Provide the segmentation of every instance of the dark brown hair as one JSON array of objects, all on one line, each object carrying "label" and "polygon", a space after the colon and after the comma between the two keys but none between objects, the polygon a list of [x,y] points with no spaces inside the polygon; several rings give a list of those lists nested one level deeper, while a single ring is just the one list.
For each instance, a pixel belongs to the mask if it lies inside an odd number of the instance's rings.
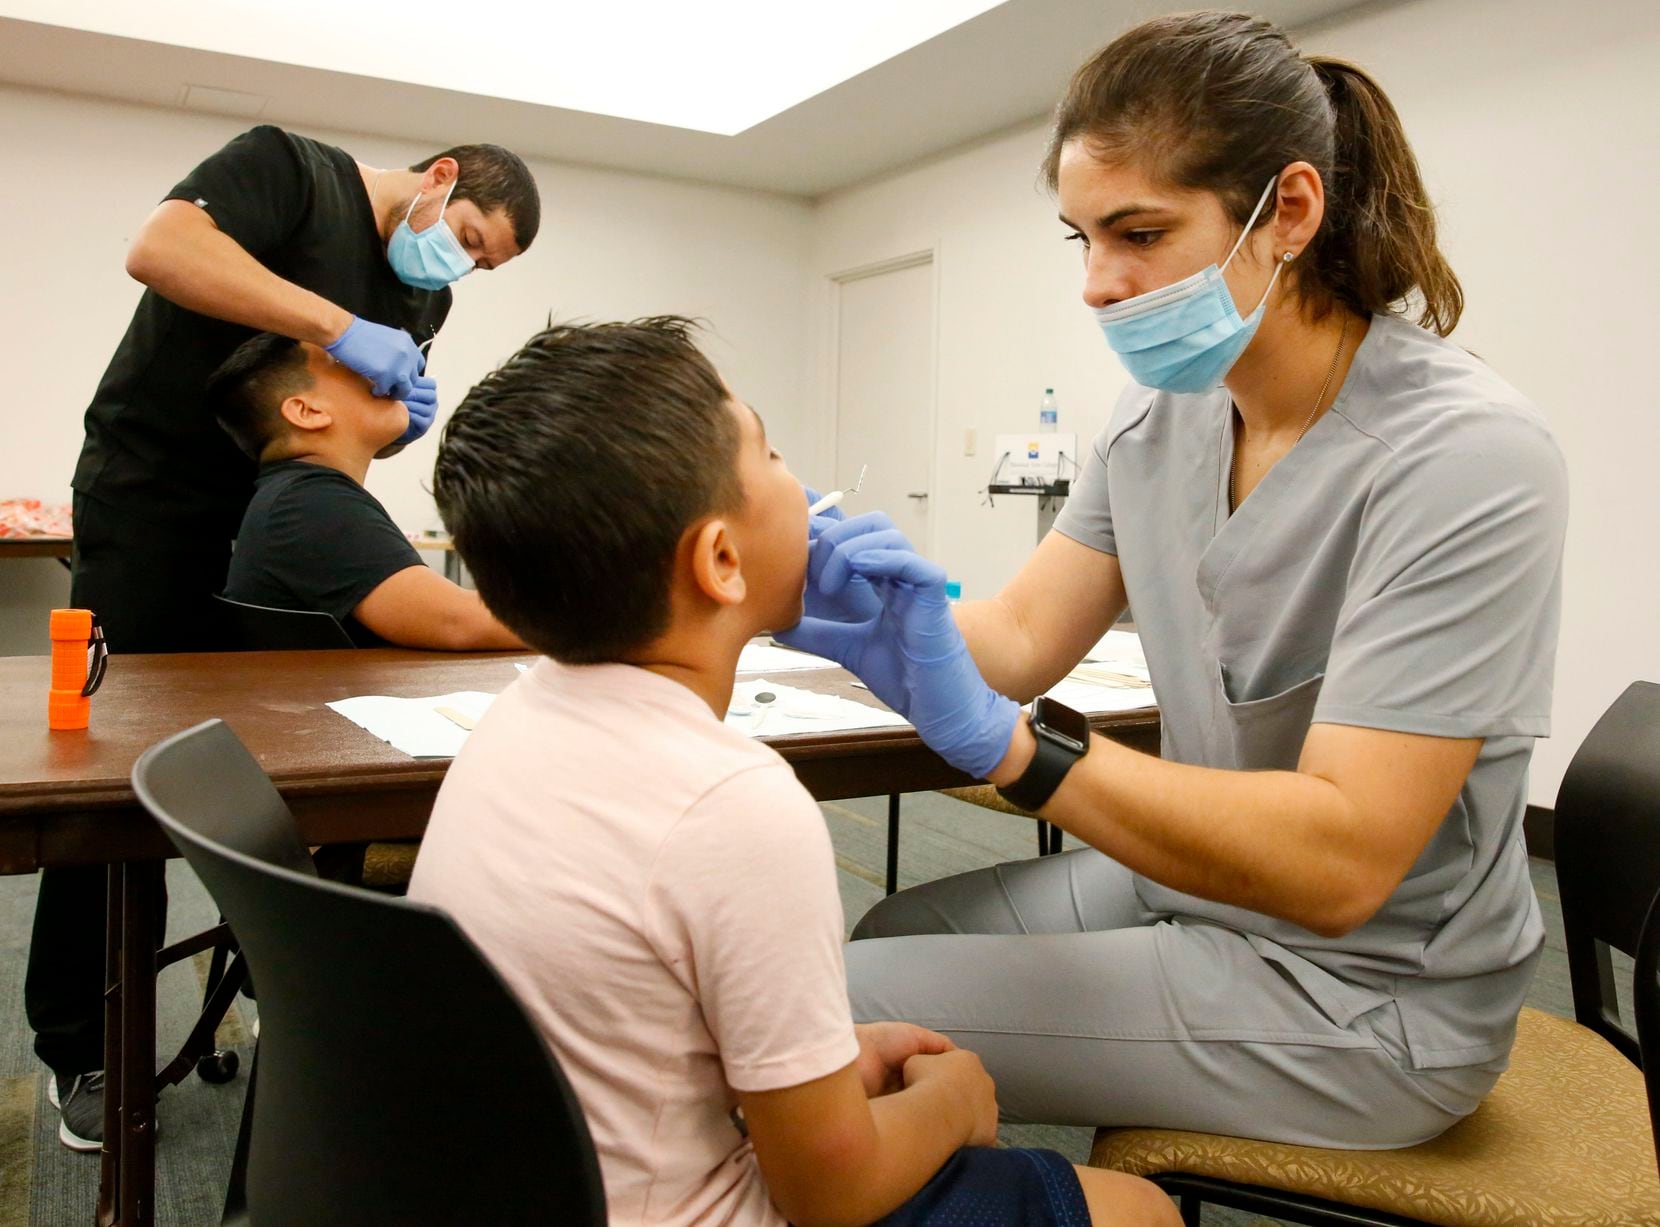
[{"label": "dark brown hair", "polygon": [[209,377],[204,388],[204,398],[212,414],[243,452],[257,463],[266,447],[288,429],[279,409],[286,398],[313,386],[302,344],[290,338],[267,332],[259,333],[242,343]]},{"label": "dark brown hair", "polygon": [[[1269,180],[1290,163],[1306,160],[1319,172],[1326,191],[1325,215],[1315,239],[1291,266],[1292,285],[1317,318],[1338,304],[1363,313],[1416,310],[1417,323],[1444,336],[1454,330],[1463,309],[1462,287],[1437,245],[1435,214],[1398,115],[1382,89],[1363,69],[1339,59],[1301,56],[1282,31],[1263,20],[1239,13],[1201,12],[1161,17],[1131,28],[1078,69],[1058,107],[1042,175],[1054,191],[1062,146],[1076,138],[1103,160],[1132,159],[1156,177],[1179,188],[1214,192],[1236,223],[1243,225]],[[1257,224],[1272,220],[1272,200]]]},{"label": "dark brown hair", "polygon": [[441,158],[452,158],[458,163],[459,171],[451,199],[470,200],[487,216],[498,208],[504,209],[513,229],[515,243],[521,254],[529,248],[540,227],[540,192],[525,162],[511,151],[494,144],[468,144],[449,148],[408,168],[413,172],[424,172]]},{"label": "dark brown hair", "polygon": [[692,341],[693,321],[670,316],[619,323],[550,325],[468,393],[445,426],[435,468],[434,492],[439,510],[487,608],[534,648],[568,664],[616,661],[655,638],[668,627],[670,586],[677,549],[685,530],[702,516],[742,506],[742,492],[736,470],[739,435],[722,379]]}]

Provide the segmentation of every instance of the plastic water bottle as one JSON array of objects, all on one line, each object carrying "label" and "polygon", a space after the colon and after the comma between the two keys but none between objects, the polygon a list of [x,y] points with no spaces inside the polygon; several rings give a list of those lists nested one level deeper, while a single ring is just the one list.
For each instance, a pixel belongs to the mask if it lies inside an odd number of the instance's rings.
[{"label": "plastic water bottle", "polygon": [[1055,397],[1053,388],[1046,388],[1040,406],[1040,433],[1052,433],[1057,430],[1058,422],[1058,404]]}]

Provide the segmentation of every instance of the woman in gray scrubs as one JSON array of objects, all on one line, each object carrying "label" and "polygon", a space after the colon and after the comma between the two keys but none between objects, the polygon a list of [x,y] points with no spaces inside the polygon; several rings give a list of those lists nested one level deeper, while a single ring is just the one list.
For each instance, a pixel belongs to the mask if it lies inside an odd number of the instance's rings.
[{"label": "woman in gray scrubs", "polygon": [[[1547,734],[1566,510],[1565,466],[1537,410],[1482,361],[1446,339],[1463,308],[1460,286],[1436,246],[1432,211],[1397,116],[1377,84],[1353,65],[1300,55],[1274,26],[1244,16],[1209,13],[1162,18],[1131,30],[1081,68],[1061,104],[1045,170],[1084,262],[1084,298],[1132,376],[1052,533],[997,599],[950,608],[939,567],[919,557],[880,514],[816,524],[804,622],[786,637],[854,668],[951,762],[992,782],[1090,847],[927,884],[889,898],[861,921],[845,958],[857,1016],[906,1019],[946,1032],[981,1054],[1012,1120],[1189,1128],[1312,1145],[1385,1149],[1427,1140],[1473,1109],[1503,1070],[1543,935],[1521,832],[1532,740]],[[1129,604],[1134,609],[1163,718],[1162,760],[1077,732],[1066,709],[1016,710],[1064,676]]]}]

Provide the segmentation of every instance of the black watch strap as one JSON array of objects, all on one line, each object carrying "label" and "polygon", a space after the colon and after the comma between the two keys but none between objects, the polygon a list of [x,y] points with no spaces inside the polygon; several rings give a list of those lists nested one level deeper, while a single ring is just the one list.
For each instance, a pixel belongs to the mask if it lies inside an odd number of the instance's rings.
[{"label": "black watch strap", "polygon": [[1081,741],[1051,728],[1047,718],[1050,714],[1071,717],[1069,723],[1087,728],[1087,720],[1076,712],[1050,700],[1039,699],[1028,720],[1037,743],[1034,757],[1020,777],[997,792],[1005,801],[1027,812],[1036,813],[1048,802],[1072,766],[1088,751],[1087,731]]}]

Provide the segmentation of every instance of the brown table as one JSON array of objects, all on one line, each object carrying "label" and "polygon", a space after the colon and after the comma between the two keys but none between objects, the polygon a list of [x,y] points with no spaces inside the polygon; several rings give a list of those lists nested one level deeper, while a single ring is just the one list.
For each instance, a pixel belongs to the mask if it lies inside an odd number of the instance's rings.
[{"label": "brown table", "polygon": [[452,540],[448,536],[436,537],[423,535],[409,538],[417,550],[443,551],[442,568],[443,575],[452,582],[460,584],[462,580],[462,566],[459,554],[456,550]]},{"label": "brown table", "polygon": [[0,537],[0,560],[8,558],[56,558],[67,568],[70,564],[73,542],[71,538],[31,536],[27,537]]},{"label": "brown table", "polygon": [[[513,664],[534,658],[502,653],[457,654],[378,650],[112,657],[105,683],[93,700],[91,728],[80,732],[48,732],[45,717],[49,657],[0,657],[0,873],[27,873],[43,867],[100,864],[110,866],[110,978],[106,1032],[107,1125],[97,1222],[132,1227],[153,1222],[155,920],[160,900],[163,862],[174,850],[135,799],[128,776],[139,753],[161,738],[213,717],[224,718],[269,773],[312,845],[420,836],[449,760],[414,760],[323,706],[330,701],[363,694],[417,697],[466,690],[499,691],[517,675]],[[910,728],[834,732],[769,739],[818,800],[930,790],[973,782],[929,751]],[[1156,752],[1160,727],[1155,709],[1091,718],[1095,728],[1127,744]],[[775,681],[875,704],[873,698],[840,669],[773,674]]]}]

